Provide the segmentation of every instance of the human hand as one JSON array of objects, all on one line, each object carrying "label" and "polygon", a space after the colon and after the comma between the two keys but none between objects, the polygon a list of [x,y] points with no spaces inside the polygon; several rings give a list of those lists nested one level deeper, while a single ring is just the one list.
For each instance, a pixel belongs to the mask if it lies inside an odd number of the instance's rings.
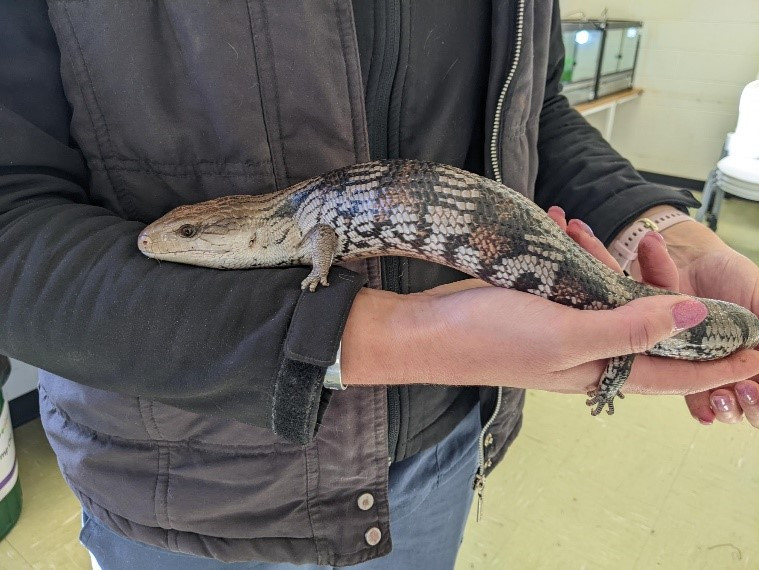
[{"label": "human hand", "polygon": [[[744,306],[759,316],[759,267],[750,260],[729,247],[713,232],[701,224],[685,222],[661,231],[677,272],[679,291],[686,294],[729,301]],[[704,424],[710,424],[716,419],[721,422],[733,424],[740,423],[744,417],[754,428],[759,428],[759,375],[736,383],[728,383],[716,390],[693,394],[686,397],[686,402],[693,417]]]},{"label": "human hand", "polygon": [[[651,231],[640,242],[638,259],[632,266],[631,273],[640,281],[666,289],[703,297],[727,300],[748,307],[755,313],[759,313],[759,268],[749,260],[728,247],[712,232],[699,224],[682,223],[663,231],[666,237]],[[693,417],[703,424],[710,425],[715,419],[727,423],[739,423],[744,415],[751,425],[759,428],[759,376],[723,386],[716,390],[687,395],[686,402]],[[548,213],[576,242],[614,270],[622,270],[600,241],[585,231],[586,226],[577,220],[566,221],[563,210],[553,207]],[[669,248],[679,265],[669,255],[665,239],[670,242]],[[654,215],[661,207],[645,213],[644,217]]]},{"label": "human hand", "polygon": [[[344,382],[349,385],[430,383],[449,385],[484,385],[522,387],[568,393],[584,393],[595,387],[609,357],[645,351],[661,340],[674,334],[676,328],[696,325],[706,313],[701,304],[670,296],[648,297],[610,311],[583,311],[569,308],[530,294],[488,286],[479,280],[466,280],[412,295],[400,296],[385,292],[363,290],[356,299],[343,336],[342,368]],[[724,374],[737,380],[759,372],[759,354],[740,353],[723,360],[702,364],[639,355],[624,389],[628,393],[663,394],[686,394],[717,386]],[[676,324],[673,310],[675,305],[686,314]]]},{"label": "human hand", "polygon": [[[419,295],[429,298],[423,328],[435,328],[427,368],[434,373],[407,378],[411,382],[429,382],[431,378],[444,384],[468,384],[519,387],[567,393],[585,393],[596,385],[610,357],[644,352],[662,340],[703,320],[706,314],[704,306],[690,299],[666,296],[638,299],[620,308],[607,311],[583,311],[566,307],[527,293],[487,286],[478,281],[469,280],[435,288]],[[721,361],[698,363],[639,355],[624,389],[626,393],[659,394],[687,394],[715,386],[722,373],[741,379],[759,371],[759,353],[750,358],[742,352]]]}]

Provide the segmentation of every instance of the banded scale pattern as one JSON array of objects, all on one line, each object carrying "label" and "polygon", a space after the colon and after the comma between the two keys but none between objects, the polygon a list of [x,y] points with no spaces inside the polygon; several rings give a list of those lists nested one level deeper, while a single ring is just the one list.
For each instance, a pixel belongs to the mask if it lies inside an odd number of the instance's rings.
[{"label": "banded scale pattern", "polygon": [[[144,254],[158,259],[226,269],[308,264],[314,268],[302,286],[312,289],[325,284],[331,263],[384,255],[409,256],[447,265],[492,284],[531,293],[573,308],[594,310],[615,308],[639,297],[672,293],[636,282],[609,269],[575,244],[540,208],[515,191],[492,180],[450,166],[411,160],[388,160],[348,166],[298,184],[287,189],[263,196],[230,196],[173,210],[141,232],[138,245]],[[759,344],[759,319],[745,308],[726,302],[702,299],[710,313],[701,324],[658,344],[648,354],[692,360],[711,360]],[[634,355],[610,361],[597,391],[590,394],[595,415],[605,407],[613,413],[613,400],[629,374]]]},{"label": "banded scale pattern", "polygon": [[406,255],[452,266],[495,285],[529,292],[572,307],[598,309],[618,306],[621,295],[628,301],[633,298],[625,289],[615,292],[609,285],[619,280],[615,274],[588,254],[568,263],[577,247],[538,207],[518,193],[491,180],[463,171],[430,163],[406,161],[387,161],[351,167],[325,175],[320,192],[308,188],[303,191],[318,197],[317,204],[310,204],[305,200],[300,224],[306,227],[321,223],[334,227],[341,245],[336,254],[336,260],[383,255]]}]

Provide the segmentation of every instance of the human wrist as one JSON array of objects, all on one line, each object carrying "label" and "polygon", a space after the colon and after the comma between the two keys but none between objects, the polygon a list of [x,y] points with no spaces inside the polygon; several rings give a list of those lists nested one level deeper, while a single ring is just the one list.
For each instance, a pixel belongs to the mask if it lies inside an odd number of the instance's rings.
[{"label": "human wrist", "polygon": [[420,351],[420,347],[429,347],[432,342],[430,331],[425,331],[423,314],[428,301],[418,295],[402,295],[390,292],[363,288],[356,297],[350,311],[342,339],[341,360],[342,381],[347,386],[404,384],[413,383],[428,376],[424,371],[425,351]]},{"label": "human wrist", "polygon": [[[668,252],[679,269],[683,269],[706,252],[729,248],[715,233],[702,224],[693,222],[684,221],[659,230],[659,232],[664,239]],[[619,240],[621,236],[628,235],[635,223],[643,219],[660,219],[668,213],[680,212],[680,210],[671,205],[665,204],[650,208],[636,217],[636,221],[626,227],[615,237],[615,241]],[[640,277],[640,267],[636,258],[630,265],[627,271],[636,279]]]},{"label": "human wrist", "polygon": [[623,271],[636,277],[639,269],[637,259],[639,246],[647,234],[651,232],[660,232],[674,226],[695,221],[691,217],[671,205],[658,205],[643,212],[636,216],[634,220],[620,231],[610,244],[608,249]]},{"label": "human wrist", "polygon": [[687,224],[679,224],[666,229],[660,232],[666,243],[668,251],[673,260],[678,267],[684,267],[707,252],[731,249],[728,245],[714,232],[701,223],[691,223]]}]

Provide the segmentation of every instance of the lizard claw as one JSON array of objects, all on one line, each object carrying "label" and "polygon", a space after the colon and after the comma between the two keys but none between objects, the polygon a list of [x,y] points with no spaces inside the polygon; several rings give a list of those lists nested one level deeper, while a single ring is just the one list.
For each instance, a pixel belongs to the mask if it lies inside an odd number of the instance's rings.
[{"label": "lizard claw", "polygon": [[304,290],[308,288],[311,292],[315,291],[318,285],[329,286],[327,275],[319,275],[319,273],[312,271],[301,283],[301,289]]},{"label": "lizard claw", "polygon": [[[586,401],[586,405],[596,407],[590,411],[592,416],[597,416],[603,411],[604,407],[607,407],[607,415],[614,415],[614,396],[609,397],[602,394],[597,390],[592,390],[586,393],[590,397]],[[615,395],[624,398],[624,396],[620,393]]]},{"label": "lizard claw", "polygon": [[629,376],[634,356],[635,355],[628,355],[611,358],[599,382],[598,387],[587,392],[589,398],[585,403],[593,408],[590,415],[597,416],[606,408],[608,415],[614,415],[614,401],[617,396],[622,400],[625,396],[621,393],[620,389]]}]

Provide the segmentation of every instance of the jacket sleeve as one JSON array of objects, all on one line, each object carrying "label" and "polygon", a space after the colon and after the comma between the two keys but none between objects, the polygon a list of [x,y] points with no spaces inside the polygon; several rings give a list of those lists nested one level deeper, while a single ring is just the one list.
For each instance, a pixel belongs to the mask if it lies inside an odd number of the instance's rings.
[{"label": "jacket sleeve", "polygon": [[58,48],[42,0],[0,3],[0,352],[91,387],[153,399],[198,413],[221,416],[269,429],[294,442],[307,443],[314,435],[318,418],[326,407],[330,391],[322,389],[324,370],[333,361],[352,301],[364,278],[342,268],[332,268],[329,287],[303,293],[298,285],[308,270],[301,267],[228,272],[168,263],[160,264],[141,255],[135,243],[143,224],[121,218],[88,200],[86,164],[69,137],[69,110],[61,84]]},{"label": "jacket sleeve", "polygon": [[671,204],[685,211],[687,207],[696,207],[700,205],[687,190],[678,191],[666,186],[647,183],[627,160],[620,156],[584,118],[570,106],[567,100],[561,93],[560,79],[564,64],[564,54],[558,1],[554,1],[546,89],[540,118],[538,148],[539,161],[535,200],[544,209],[554,205],[561,206],[569,216],[582,219],[591,226],[598,237],[607,244],[628,224],[644,211],[658,204]]}]

